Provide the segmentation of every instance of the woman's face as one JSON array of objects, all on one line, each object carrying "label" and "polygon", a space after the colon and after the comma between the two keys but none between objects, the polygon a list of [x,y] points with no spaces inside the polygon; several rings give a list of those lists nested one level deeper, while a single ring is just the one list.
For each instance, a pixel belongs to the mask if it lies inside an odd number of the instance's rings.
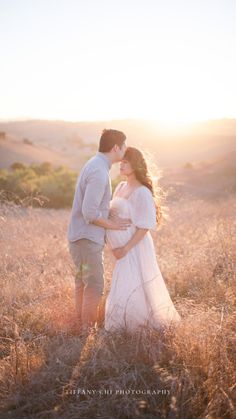
[{"label": "woman's face", "polygon": [[122,159],[120,163],[120,174],[126,176],[127,176],[131,175],[134,171],[129,161],[124,159]]}]

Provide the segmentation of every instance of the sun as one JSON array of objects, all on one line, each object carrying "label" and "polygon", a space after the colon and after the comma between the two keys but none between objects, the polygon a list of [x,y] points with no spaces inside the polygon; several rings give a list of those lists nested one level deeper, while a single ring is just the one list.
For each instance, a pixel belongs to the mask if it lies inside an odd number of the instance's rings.
[{"label": "sun", "polygon": [[165,103],[165,98],[163,98],[162,105],[157,107],[154,103],[145,111],[145,117],[150,120],[153,124],[166,131],[175,131],[182,128],[188,127],[196,123],[204,121],[211,119],[215,119],[218,117],[217,112],[214,113],[212,107],[210,111],[207,107],[205,108],[201,101],[194,101],[192,98],[192,101],[186,101],[184,97],[182,100],[180,96],[172,98],[172,102],[168,104]]}]

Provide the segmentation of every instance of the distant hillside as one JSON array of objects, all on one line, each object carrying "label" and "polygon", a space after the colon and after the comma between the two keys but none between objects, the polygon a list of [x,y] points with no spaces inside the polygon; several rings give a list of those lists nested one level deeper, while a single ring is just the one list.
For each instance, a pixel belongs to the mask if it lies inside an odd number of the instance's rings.
[{"label": "distant hillside", "polygon": [[170,193],[170,198],[173,199],[186,196],[191,197],[199,197],[205,199],[216,199],[225,197],[231,194],[236,194],[236,167],[235,163],[236,159],[236,150],[219,158],[203,162],[187,163],[182,168],[165,171],[165,175],[161,181],[162,186],[166,187]]},{"label": "distant hillside", "polygon": [[[148,151],[153,160],[158,163],[158,167],[162,169],[162,176],[160,183],[169,194],[168,197],[171,201],[184,197],[192,198],[199,197],[205,199],[215,199],[222,198],[230,194],[236,194],[236,150],[234,146],[234,141],[224,141],[220,137],[216,137],[210,144],[199,141],[199,147],[197,151],[192,148],[192,144],[186,145],[183,138],[180,140],[184,143],[180,146],[174,144],[162,149],[162,153],[152,145]],[[9,168],[14,162],[21,162],[28,166],[33,163],[38,164],[45,162],[50,162],[55,166],[59,166],[64,165],[78,172],[87,159],[96,151],[88,145],[85,145],[82,141],[77,139],[71,140],[70,145],[63,151],[31,142],[28,138],[17,138],[7,135],[0,140],[0,168]],[[114,165],[111,172],[111,177],[114,178],[119,174],[119,165]],[[169,163],[165,167],[164,163]]]},{"label": "distant hillside", "polygon": [[[160,127],[148,121],[126,120],[120,120],[96,122],[75,122],[36,120],[0,122],[0,131],[8,133],[5,141],[0,139],[1,149],[0,167],[6,167],[17,158],[26,163],[33,159],[36,163],[45,158],[50,159],[51,163],[56,164],[61,162],[76,170],[88,157],[96,152],[101,133],[104,128],[112,128],[124,131],[127,137],[127,144],[138,147],[149,153],[161,168],[178,168],[188,162],[201,162],[219,158],[236,150],[236,120],[229,120],[225,119],[194,124],[174,130]],[[26,138],[33,142],[34,146],[32,147],[22,143],[22,138]]]},{"label": "distant hillside", "polygon": [[78,152],[72,156],[69,157],[67,154],[62,151],[53,149],[52,148],[35,143],[31,143],[29,139],[22,139],[20,140],[8,135],[7,135],[5,139],[0,141],[0,168],[8,168],[13,164],[11,163],[20,162],[28,165],[33,163],[37,164],[45,162],[51,162],[54,166],[58,166],[63,165],[70,167],[78,171],[88,155],[85,152],[81,153]]},{"label": "distant hillside", "polygon": [[236,119],[231,119],[211,120],[203,122],[195,123],[190,124],[184,127],[177,128],[173,131],[172,127],[162,127],[149,121],[143,120],[126,119],[122,120],[93,121],[77,122],[55,120],[28,120],[18,121],[0,122],[0,131],[5,131],[14,136],[19,137],[23,137],[28,136],[38,142],[45,142],[53,140],[57,140],[59,143],[63,140],[69,139],[75,136],[80,136],[84,141],[91,142],[97,142],[103,128],[113,128],[123,130],[127,135],[131,141],[135,141],[135,137],[139,141],[145,142],[146,140],[149,142],[157,139],[161,141],[167,137],[184,137],[189,136],[193,137],[222,135],[227,136],[236,136]]}]

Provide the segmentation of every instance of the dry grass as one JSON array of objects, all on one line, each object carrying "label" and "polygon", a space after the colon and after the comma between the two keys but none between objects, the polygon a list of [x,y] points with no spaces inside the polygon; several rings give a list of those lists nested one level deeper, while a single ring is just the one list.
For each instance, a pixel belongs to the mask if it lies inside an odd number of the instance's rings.
[{"label": "dry grass", "polygon": [[[170,204],[170,220],[154,236],[158,257],[159,265],[182,320],[180,327],[162,333],[147,331],[129,336],[124,332],[111,335],[103,330],[104,305],[105,301],[101,303],[99,327],[86,338],[81,338],[76,335],[73,324],[75,317],[73,294],[73,276],[74,268],[68,252],[65,234],[70,212],[61,210],[26,209],[2,204],[0,216],[1,287],[0,356],[1,409],[4,418],[58,418],[131,418],[135,417],[156,418],[234,418],[236,402],[236,340],[235,336],[236,308],[236,281],[235,274],[236,252],[236,223],[234,217],[236,206],[232,196],[227,202],[180,201]],[[106,290],[107,294],[111,277],[111,265],[106,252],[105,261],[107,275]]]}]

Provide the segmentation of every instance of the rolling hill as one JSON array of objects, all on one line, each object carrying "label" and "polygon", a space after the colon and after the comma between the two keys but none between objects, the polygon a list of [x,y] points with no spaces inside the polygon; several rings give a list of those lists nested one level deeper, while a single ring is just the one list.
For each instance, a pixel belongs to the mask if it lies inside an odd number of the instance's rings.
[{"label": "rolling hill", "polygon": [[[226,120],[210,121],[192,125],[172,131],[158,127],[147,121],[126,120],[95,122],[74,122],[30,120],[28,121],[20,121],[0,122],[0,132],[5,132],[7,137],[0,139],[0,168],[9,168],[13,162],[21,162],[27,165],[33,163],[51,162],[54,166],[65,165],[78,172],[86,160],[96,152],[102,129],[110,127],[124,131],[127,136],[127,144],[142,149],[163,172],[162,185],[172,190],[172,198],[186,194],[207,197],[223,196],[227,193],[236,192],[236,172],[235,168],[236,152],[236,120]],[[114,166],[110,176],[115,177],[119,168]]]},{"label": "rolling hill", "polygon": [[[206,160],[220,157],[226,153],[236,149],[236,120],[218,120],[195,124],[173,130],[161,127],[147,121],[127,120],[108,121],[98,122],[75,122],[57,121],[30,120],[26,121],[18,121],[0,122],[0,131],[6,132],[8,136],[12,137],[16,140],[22,141],[23,138],[27,138],[35,144],[60,153],[61,158],[69,159],[68,163],[70,167],[74,167],[74,155],[78,155],[82,152],[89,153],[89,149],[85,150],[87,146],[94,152],[97,148],[101,133],[104,128],[113,128],[124,131],[127,137],[127,144],[140,148],[154,155],[156,159],[161,167],[169,167],[178,166],[192,160],[197,161]],[[56,153],[54,158],[59,158]],[[53,164],[53,155],[51,158]]]}]

